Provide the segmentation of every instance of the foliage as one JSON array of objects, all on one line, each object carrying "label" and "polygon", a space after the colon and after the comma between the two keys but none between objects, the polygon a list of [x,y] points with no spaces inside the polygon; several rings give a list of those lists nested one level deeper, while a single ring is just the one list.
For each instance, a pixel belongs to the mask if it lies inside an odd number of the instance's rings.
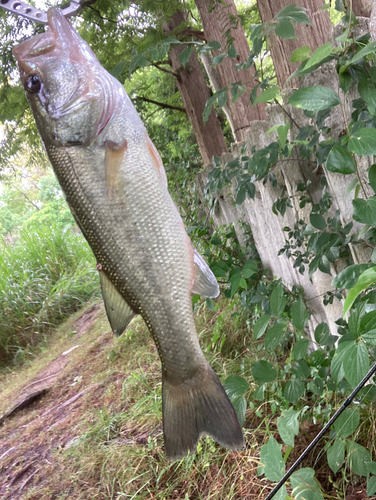
[{"label": "foliage", "polygon": [[[324,424],[338,405],[367,373],[374,356],[374,334],[376,268],[371,263],[353,264],[351,247],[364,244],[375,248],[376,196],[367,196],[368,190],[359,168],[360,156],[375,154],[376,122],[376,92],[374,84],[374,63],[376,44],[369,42],[369,34],[354,39],[351,32],[357,20],[347,12],[342,20],[345,26],[343,35],[337,39],[338,44],[327,43],[310,55],[304,46],[292,55],[300,65],[292,77],[305,75],[332,61],[336,66],[340,88],[346,96],[356,86],[360,96],[353,101],[353,114],[341,137],[336,137],[326,124],[326,120],[336,106],[344,107],[340,95],[332,89],[318,85],[299,89],[291,93],[288,99],[289,105],[302,109],[311,124],[301,127],[293,120],[273,127],[268,131],[277,138],[261,150],[242,148],[240,156],[224,164],[219,158],[214,158],[214,167],[209,174],[205,193],[211,207],[215,206],[218,194],[228,185],[235,189],[235,204],[240,205],[248,198],[255,199],[257,181],[268,182],[277,187],[274,169],[284,161],[306,160],[316,167],[324,167],[331,173],[354,176],[347,193],[355,192],[353,221],[366,225],[357,237],[352,224],[342,225],[340,211],[334,210],[325,175],[321,177],[322,188],[320,201],[313,201],[309,182],[297,186],[296,195],[300,208],[311,208],[307,220],[299,219],[292,228],[286,227],[286,243],[280,251],[294,260],[294,265],[302,275],[308,270],[310,278],[318,270],[331,275],[331,266],[341,261],[346,268],[332,281],[337,290],[324,294],[324,305],[345,297],[344,315],[349,314],[347,319],[337,319],[338,335],[332,335],[324,322],[316,326],[314,343],[307,338],[304,331],[309,315],[300,290],[286,290],[281,282],[269,282],[264,272],[259,272],[257,259],[252,261],[254,266],[249,277],[243,278],[242,274],[250,262],[245,251],[241,262],[232,262],[227,259],[212,262],[212,272],[229,283],[226,294],[232,298],[239,296],[243,309],[250,319],[255,341],[262,341],[266,354],[252,365],[252,376],[257,385],[251,396],[244,394],[245,383],[242,376],[232,380],[230,396],[235,401],[247,397],[252,408],[259,401],[271,408],[273,413],[280,414],[277,420],[279,437],[288,449],[284,458],[274,433],[261,449],[261,464],[258,473],[271,481],[279,481],[285,472],[284,463],[293,449],[300,425],[306,419]],[[367,478],[369,495],[375,488],[375,464],[369,451],[357,441],[360,423],[367,417],[366,402],[356,408],[348,408],[336,423],[325,445],[328,464],[335,475],[345,463],[350,472]],[[298,7],[290,5],[287,13],[292,19],[285,18],[286,9],[280,12],[273,21],[253,28],[251,37],[253,44],[251,65],[260,54],[271,31],[284,38],[294,37],[293,23],[307,21],[306,14]],[[290,481],[295,498],[323,498],[312,468],[295,472]],[[253,90],[250,96],[252,103],[274,101],[280,94],[280,88],[267,77],[259,83],[260,94]],[[274,204],[274,213],[283,217],[295,201],[283,191]],[[368,169],[369,186],[376,192],[376,165]],[[374,398],[374,390],[367,388],[362,393],[368,402]],[[263,297],[258,303],[256,289],[263,289]],[[237,407],[238,414],[243,407],[242,421],[247,410],[245,405]],[[216,96],[220,104],[223,91],[217,91]],[[208,108],[214,101],[214,97],[206,103]]]},{"label": "foliage", "polygon": [[18,240],[12,244],[0,243],[0,326],[0,364],[13,358],[13,362],[21,362],[32,346],[41,341],[51,328],[60,322],[99,291],[99,283],[93,255],[83,238],[77,231],[56,222],[52,226],[29,225],[28,229],[21,230]]}]

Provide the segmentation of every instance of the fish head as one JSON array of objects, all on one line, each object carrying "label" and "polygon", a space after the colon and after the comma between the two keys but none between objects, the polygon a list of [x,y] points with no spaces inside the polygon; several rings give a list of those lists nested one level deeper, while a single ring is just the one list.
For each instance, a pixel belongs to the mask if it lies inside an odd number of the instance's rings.
[{"label": "fish head", "polygon": [[51,144],[56,146],[89,145],[98,135],[105,126],[112,113],[113,97],[108,96],[109,88],[108,80],[110,76],[101,65],[87,43],[82,40],[60,9],[50,8],[48,12],[48,29],[45,33],[37,35],[19,44],[13,50],[18,65],[22,83],[33,112],[39,131],[46,146]]}]

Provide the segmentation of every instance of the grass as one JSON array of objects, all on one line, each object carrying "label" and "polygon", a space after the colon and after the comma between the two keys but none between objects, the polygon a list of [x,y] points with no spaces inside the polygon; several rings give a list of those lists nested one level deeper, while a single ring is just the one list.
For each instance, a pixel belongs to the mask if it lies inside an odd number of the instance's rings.
[{"label": "grass", "polygon": [[57,224],[53,226],[43,226],[22,230],[16,243],[10,246],[0,241],[0,366],[12,361],[21,363],[29,351],[43,340],[47,332],[60,323],[99,291],[99,282],[92,253],[81,234]]},{"label": "grass", "polygon": [[[13,369],[13,373],[0,378],[0,409],[4,409],[24,385],[29,384],[33,377],[53,359],[73,346],[80,346],[70,354],[70,361],[54,386],[39,403],[9,420],[0,429],[0,456],[7,448],[16,448],[4,458],[0,472],[0,496],[3,477],[10,477],[35,458],[38,465],[36,474],[21,496],[17,496],[17,482],[14,490],[7,490],[15,500],[119,500],[123,499],[194,500],[229,500],[265,498],[271,487],[271,482],[257,475],[257,468],[260,464],[260,448],[272,434],[278,439],[276,420],[279,414],[272,411],[270,402],[252,403],[251,393],[247,397],[249,404],[245,428],[246,449],[238,453],[227,451],[208,438],[201,439],[196,453],[174,463],[167,462],[163,446],[161,411],[161,376],[160,363],[155,346],[141,318],[136,318],[120,339],[112,335],[102,307],[86,333],[80,333],[79,323],[84,311],[77,313],[58,329],[50,339],[43,355]],[[235,325],[233,314],[237,310],[220,300],[214,313],[203,304],[197,311],[196,324],[206,356],[222,380],[235,372],[242,373],[252,385],[250,366],[258,354],[258,344],[247,338],[239,343],[238,330],[246,327],[240,316]],[[348,470],[333,480],[322,452],[325,442],[321,444],[303,465],[314,467],[328,498],[340,498],[355,482]],[[302,429],[286,466],[292,463],[320,429],[322,424],[307,423]],[[375,417],[373,408],[368,407],[369,419],[361,426],[362,442],[368,448],[375,435]],[[222,346],[223,356],[218,348],[212,348],[213,326],[221,323],[222,329],[219,333],[227,338]],[[55,414],[52,409],[87,388],[91,388],[80,399]]]},{"label": "grass", "polygon": [[[75,332],[78,314],[61,327],[50,340],[46,356],[49,360],[76,344],[81,345],[71,354],[71,360],[55,387],[39,404],[8,421],[0,432],[0,450],[15,446],[20,470],[34,454],[46,457],[46,461],[42,461],[31,488],[23,494],[22,499],[31,500],[143,499],[219,499],[258,498],[264,486],[256,474],[259,444],[254,431],[246,430],[247,452],[239,454],[227,451],[207,438],[201,440],[196,453],[174,463],[167,462],[163,447],[161,404],[161,374],[160,363],[155,346],[142,320],[136,317],[123,337],[117,338],[110,334],[103,308],[89,331],[78,339]],[[9,374],[0,381],[0,399],[9,401],[12,395],[28,384],[37,371],[32,365],[43,368],[46,364],[42,357],[15,368],[13,376]],[[46,411],[92,384],[99,384],[93,391],[89,391],[69,413],[57,415],[55,420],[40,417]],[[228,362],[218,352],[211,350],[206,355],[223,381],[227,373],[236,363],[236,357]],[[197,325],[203,336],[210,336],[205,323],[215,321],[216,313],[207,310],[205,306],[201,309]],[[11,454],[5,458],[3,470],[16,461]],[[224,313],[225,325],[229,324],[230,314]]]}]

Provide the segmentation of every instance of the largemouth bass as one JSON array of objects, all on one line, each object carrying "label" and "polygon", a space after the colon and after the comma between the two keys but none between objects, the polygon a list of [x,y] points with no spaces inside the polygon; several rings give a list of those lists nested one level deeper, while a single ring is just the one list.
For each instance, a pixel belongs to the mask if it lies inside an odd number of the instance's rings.
[{"label": "largemouth bass", "polygon": [[227,448],[237,450],[243,446],[243,435],[234,410],[224,390],[200,349],[195,327],[190,294],[198,293],[205,297],[216,297],[219,292],[217,281],[205,262],[192,245],[178,211],[167,190],[167,179],[161,159],[122,85],[103,68],[88,45],[80,37],[58,8],[48,10],[48,30],[18,45],[14,49],[23,85],[49,158],[74,216],[97,259],[103,297],[110,324],[115,334],[120,335],[136,313],[142,316],[156,344],[162,365],[162,404],[165,450],[169,459],[176,460],[195,450],[200,435],[208,435]]}]

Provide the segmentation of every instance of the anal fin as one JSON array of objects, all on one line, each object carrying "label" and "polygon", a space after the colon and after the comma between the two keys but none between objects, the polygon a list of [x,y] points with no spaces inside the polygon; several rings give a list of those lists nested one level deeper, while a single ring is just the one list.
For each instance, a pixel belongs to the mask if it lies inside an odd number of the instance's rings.
[{"label": "anal fin", "polygon": [[100,269],[100,279],[102,294],[108,319],[113,332],[116,336],[120,336],[124,331],[130,322],[136,314],[121,295],[113,284],[104,272]]}]

